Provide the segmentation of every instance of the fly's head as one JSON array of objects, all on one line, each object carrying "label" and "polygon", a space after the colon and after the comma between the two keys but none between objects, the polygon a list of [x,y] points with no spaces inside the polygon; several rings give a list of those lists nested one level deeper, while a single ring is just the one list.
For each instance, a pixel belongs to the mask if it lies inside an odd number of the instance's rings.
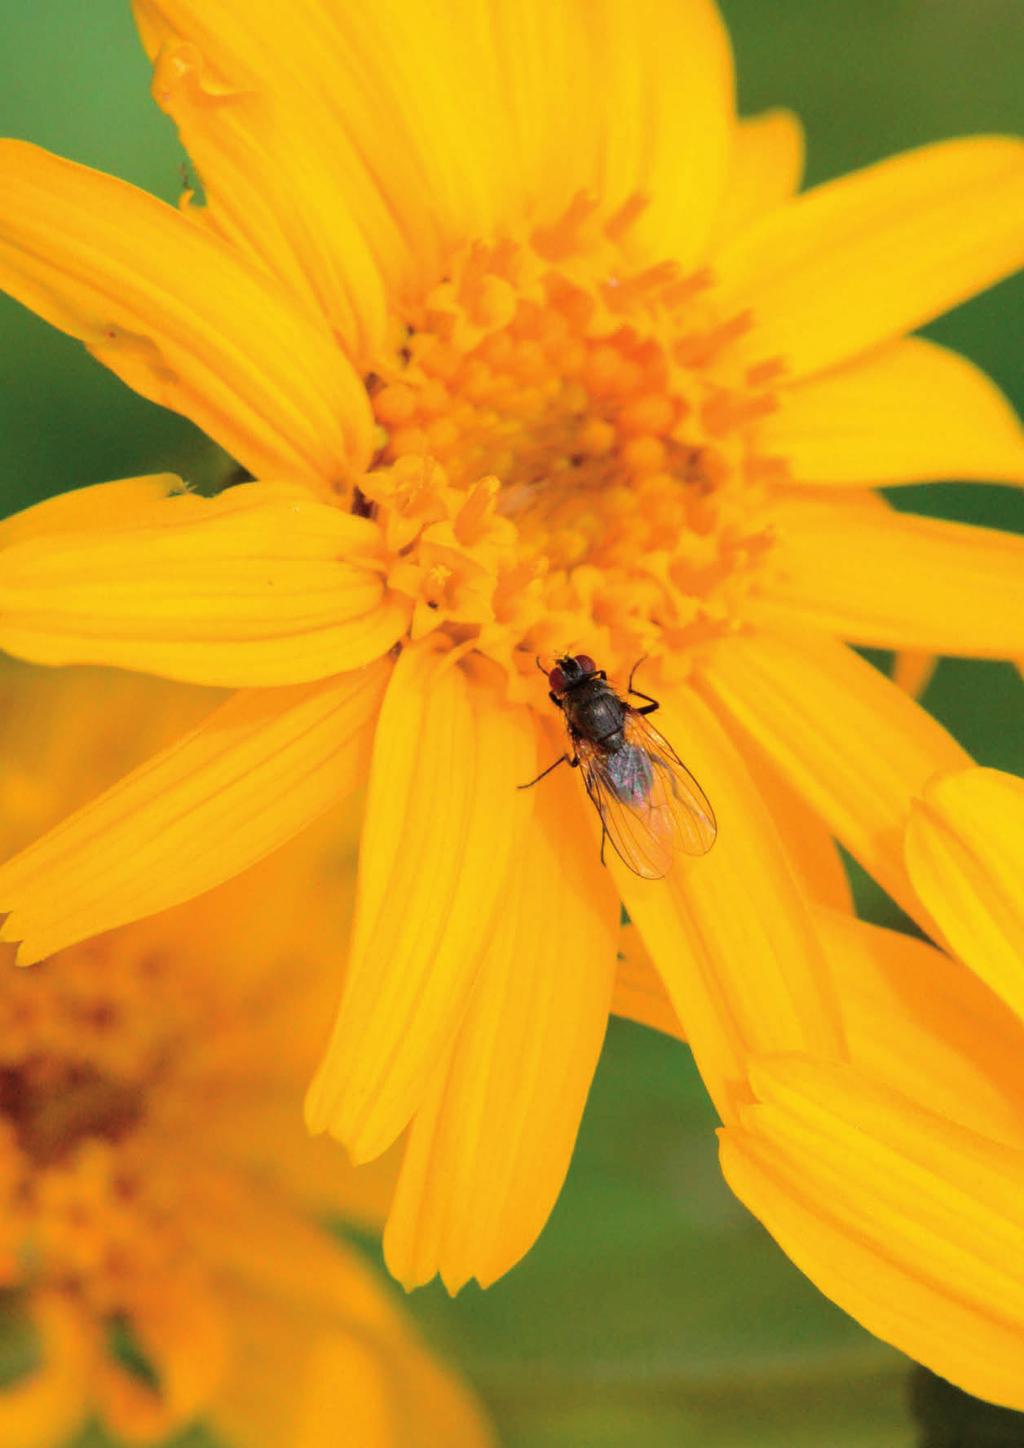
[{"label": "fly's head", "polygon": [[570,690],[583,681],[597,674],[598,670],[593,659],[585,655],[560,657],[548,674],[548,681],[552,696],[557,703]]}]

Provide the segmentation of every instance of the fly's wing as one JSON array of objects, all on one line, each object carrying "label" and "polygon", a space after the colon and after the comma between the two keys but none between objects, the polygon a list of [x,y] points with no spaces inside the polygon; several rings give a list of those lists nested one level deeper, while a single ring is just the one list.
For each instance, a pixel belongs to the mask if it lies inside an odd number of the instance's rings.
[{"label": "fly's wing", "polygon": [[641,714],[631,710],[623,721],[626,749],[611,754],[584,740],[576,741],[588,794],[597,809],[613,847],[629,868],[645,879],[661,879],[669,872],[675,854],[703,855],[712,847],[717,831],[714,812],[702,789],[660,733]]}]

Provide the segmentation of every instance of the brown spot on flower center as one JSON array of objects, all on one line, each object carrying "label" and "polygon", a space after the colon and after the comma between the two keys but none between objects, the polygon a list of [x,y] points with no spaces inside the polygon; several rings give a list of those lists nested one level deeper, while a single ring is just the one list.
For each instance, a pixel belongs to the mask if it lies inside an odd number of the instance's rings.
[{"label": "brown spot on flower center", "polygon": [[40,1056],[28,1058],[14,1066],[0,1066],[0,1114],[12,1128],[19,1148],[37,1165],[45,1166],[69,1156],[86,1138],[100,1138],[116,1143],[136,1125],[142,1112],[139,1091],[107,1077],[87,1062],[63,1062]]}]

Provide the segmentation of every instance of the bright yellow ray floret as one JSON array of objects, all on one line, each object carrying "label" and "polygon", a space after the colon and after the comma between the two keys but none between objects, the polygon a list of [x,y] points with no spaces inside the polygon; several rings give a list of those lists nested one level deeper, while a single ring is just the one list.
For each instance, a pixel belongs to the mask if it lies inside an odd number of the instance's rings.
[{"label": "bright yellow ray floret", "polygon": [[[402,1282],[492,1280],[528,1249],[564,1178],[612,994],[622,903],[651,955],[728,1130],[750,1129],[753,1060],[813,1057],[823,1072],[848,1070],[848,1022],[815,911],[821,900],[849,912],[836,838],[907,908],[921,911],[902,856],[909,803],[933,775],[971,762],[946,731],[846,645],[1000,658],[1024,653],[1024,543],[991,531],[894,514],[871,488],[948,477],[1024,482],[1024,440],[1006,399],[967,360],[906,333],[1012,270],[1023,257],[1024,144],[991,136],[930,145],[797,196],[803,139],[787,112],[737,119],[727,36],[707,0],[344,6],[301,0],[286,16],[265,0],[138,0],[157,102],[174,118],[203,178],[207,206],[180,211],[21,143],[3,143],[0,170],[0,281],[144,393],[191,415],[259,480],[205,500],[138,479],[34,509],[1,530],[0,644],[38,659],[116,664],[244,690],[199,728],[0,869],[4,938],[24,941],[23,961],[202,891],[241,871],[369,780],[349,972],[331,1044],[308,1098],[310,1120],[368,1159],[410,1129],[386,1250]],[[621,689],[642,656],[642,688],[662,701],[666,734],[710,795],[720,824],[714,851],[655,884],[597,862],[597,819],[569,771],[518,791],[566,746],[534,658],[569,651],[592,655]],[[962,1261],[936,1252],[931,1266],[955,1293]],[[966,1356],[945,1369],[971,1386],[976,1363]]]}]

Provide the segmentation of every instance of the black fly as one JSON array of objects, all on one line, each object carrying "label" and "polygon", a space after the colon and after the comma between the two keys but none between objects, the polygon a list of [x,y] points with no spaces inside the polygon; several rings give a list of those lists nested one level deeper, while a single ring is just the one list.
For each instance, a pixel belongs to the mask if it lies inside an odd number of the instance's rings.
[{"label": "black fly", "polygon": [[659,702],[633,688],[634,665],[626,692],[645,702],[637,708],[620,696],[588,655],[561,657],[547,674],[551,701],[563,712],[574,753],[562,755],[524,788],[531,787],[562,763],[582,768],[585,786],[602,822],[602,858],[606,837],[627,866],[643,878],[660,879],[668,873],[675,852],[701,856],[712,847],[717,830],[714,812],[702,789],[661,734],[648,721],[646,716],[658,710]]}]

